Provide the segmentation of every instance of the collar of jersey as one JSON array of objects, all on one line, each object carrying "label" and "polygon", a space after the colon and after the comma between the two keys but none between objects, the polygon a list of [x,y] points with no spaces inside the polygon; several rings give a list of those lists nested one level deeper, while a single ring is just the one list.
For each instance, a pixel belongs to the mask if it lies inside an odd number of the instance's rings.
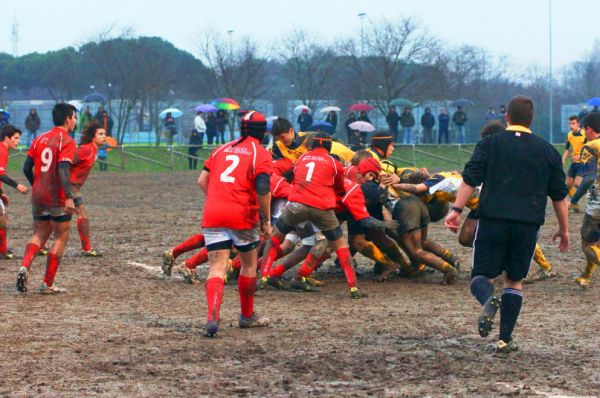
[{"label": "collar of jersey", "polygon": [[511,126],[507,126],[506,129],[508,131],[513,131],[526,133],[533,134],[533,132],[528,128],[524,126],[520,125],[509,125]]}]

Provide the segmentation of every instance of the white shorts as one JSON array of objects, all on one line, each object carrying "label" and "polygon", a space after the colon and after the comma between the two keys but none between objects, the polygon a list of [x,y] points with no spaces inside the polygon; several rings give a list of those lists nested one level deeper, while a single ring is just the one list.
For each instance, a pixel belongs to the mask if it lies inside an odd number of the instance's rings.
[{"label": "white shorts", "polygon": [[207,248],[210,249],[210,246],[221,243],[230,242],[237,248],[246,246],[257,243],[260,238],[260,234],[257,228],[242,230],[237,230],[225,228],[204,228],[203,231]]},{"label": "white shorts", "polygon": [[6,214],[6,211],[4,203],[1,199],[0,201],[0,216]]},{"label": "white shorts", "polygon": [[306,231],[310,227],[314,233],[313,235],[306,237],[301,239],[297,232],[291,232],[286,235],[285,239],[291,241],[295,246],[301,241],[303,246],[314,246],[319,239],[323,236],[319,229],[313,224],[309,221],[307,221],[299,224],[296,228],[301,228]]}]

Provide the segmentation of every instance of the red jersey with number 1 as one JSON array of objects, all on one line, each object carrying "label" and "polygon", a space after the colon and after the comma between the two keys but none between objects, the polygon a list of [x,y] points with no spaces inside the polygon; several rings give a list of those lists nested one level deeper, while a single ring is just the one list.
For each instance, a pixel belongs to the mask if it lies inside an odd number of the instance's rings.
[{"label": "red jersey with number 1", "polygon": [[260,174],[273,174],[272,155],[254,137],[247,137],[243,139],[239,139],[223,145],[213,151],[203,167],[210,173],[202,224],[202,228],[226,228],[239,230],[255,228],[258,222],[258,200],[255,185],[256,177]]},{"label": "red jersey with number 1", "polygon": [[[2,143],[0,143],[0,176],[6,174],[6,171],[9,158],[9,149]],[[1,181],[0,184],[0,190],[2,186],[2,185]]]},{"label": "red jersey with number 1", "polygon": [[301,203],[316,208],[323,210],[333,210],[336,206],[336,196],[335,192],[344,192],[344,172],[340,162],[331,157],[326,149],[319,147],[301,156],[298,160],[294,169],[294,180],[292,190],[289,196],[289,201]]},{"label": "red jersey with number 1", "polygon": [[88,176],[96,161],[98,149],[94,143],[90,142],[79,146],[76,150],[75,163],[71,169],[71,177],[70,179],[71,183],[79,187],[83,186]]},{"label": "red jersey with number 1", "polygon": [[66,198],[60,181],[58,164],[64,161],[68,162],[72,164],[74,161],[76,146],[75,142],[63,128],[57,127],[35,138],[26,154],[33,159],[34,165],[34,183],[32,189],[32,203],[36,205],[52,207],[64,207]]}]

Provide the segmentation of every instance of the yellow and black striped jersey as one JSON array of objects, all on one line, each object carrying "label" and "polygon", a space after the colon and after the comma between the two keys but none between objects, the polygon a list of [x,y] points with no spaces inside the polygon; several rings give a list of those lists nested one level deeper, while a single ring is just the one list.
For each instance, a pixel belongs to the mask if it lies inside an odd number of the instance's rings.
[{"label": "yellow and black striped jersey", "polygon": [[[291,145],[287,148],[281,141],[275,141],[274,143],[269,149],[274,159],[280,159],[284,158],[290,160],[294,163],[304,154],[309,151],[309,148],[313,135],[312,133],[298,132],[295,137]],[[330,153],[339,157],[342,162],[350,162],[354,154],[354,152],[342,144],[333,141]]]},{"label": "yellow and black striped jersey", "polygon": [[[453,203],[456,199],[457,192],[462,182],[462,178],[461,174],[455,171],[451,171],[447,172],[439,172],[429,177],[423,184],[427,186],[428,192],[423,199],[427,202],[431,201],[434,197],[442,203]],[[466,206],[472,210],[476,209],[479,201],[479,199],[475,193],[467,202]]]},{"label": "yellow and black striped jersey", "polygon": [[[574,163],[581,163],[580,157],[582,149],[586,142],[585,134],[583,128],[579,131],[569,131],[567,135],[566,144],[566,150],[571,151],[572,161]],[[578,157],[580,160],[573,160]]]}]

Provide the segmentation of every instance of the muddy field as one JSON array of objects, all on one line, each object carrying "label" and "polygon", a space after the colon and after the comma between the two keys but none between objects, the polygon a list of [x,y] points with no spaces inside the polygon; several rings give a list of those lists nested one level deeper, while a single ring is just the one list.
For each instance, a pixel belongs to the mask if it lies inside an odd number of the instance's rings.
[{"label": "muddy field", "polygon": [[[249,331],[236,328],[239,308],[236,288],[226,287],[220,336],[212,340],[201,336],[205,312],[203,287],[159,276],[161,252],[199,230],[200,198],[195,185],[197,172],[154,175],[93,174],[83,192],[92,215],[93,245],[106,254],[99,260],[78,257],[80,247],[75,226],[57,281],[69,293],[50,297],[34,293],[18,294],[13,285],[20,260],[0,261],[0,396],[341,396],[594,396],[600,393],[600,311],[600,275],[590,289],[583,291],[571,282],[571,273],[583,265],[578,231],[581,215],[571,215],[573,247],[568,255],[559,254],[550,240],[555,224],[553,220],[543,228],[540,243],[561,276],[528,287],[516,336],[523,349],[510,357],[493,355],[494,336],[482,340],[475,329],[478,307],[469,294],[467,273],[455,286],[439,286],[440,275],[432,274],[409,280],[396,279],[380,285],[370,281],[370,274],[364,274],[359,284],[370,296],[360,302],[349,299],[343,276],[330,272],[323,276],[327,284],[320,293],[258,292],[256,310],[272,319],[270,328]],[[21,257],[32,227],[28,200],[11,190],[9,246]],[[470,250],[459,248],[453,237],[439,226],[432,227],[432,236],[457,252],[470,269]],[[40,257],[33,263],[33,287],[41,282],[46,260]]]}]

